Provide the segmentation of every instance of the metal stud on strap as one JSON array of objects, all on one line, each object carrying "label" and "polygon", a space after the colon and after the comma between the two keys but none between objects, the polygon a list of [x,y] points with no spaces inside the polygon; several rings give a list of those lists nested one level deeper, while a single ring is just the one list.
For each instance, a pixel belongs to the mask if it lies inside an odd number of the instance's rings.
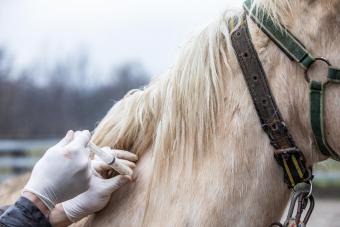
[{"label": "metal stud on strap", "polygon": [[[255,48],[253,46],[245,15],[241,16],[239,19],[239,23],[236,29],[231,31],[231,41],[238,61],[244,77],[256,111],[263,129],[268,136],[271,144],[276,150],[274,156],[278,163],[283,169],[285,182],[289,188],[293,188],[296,184],[307,181],[311,178],[302,153],[297,147],[284,122],[276,103],[267,80],[266,74],[260,61]],[[235,20],[233,18],[228,21],[231,28]]]}]

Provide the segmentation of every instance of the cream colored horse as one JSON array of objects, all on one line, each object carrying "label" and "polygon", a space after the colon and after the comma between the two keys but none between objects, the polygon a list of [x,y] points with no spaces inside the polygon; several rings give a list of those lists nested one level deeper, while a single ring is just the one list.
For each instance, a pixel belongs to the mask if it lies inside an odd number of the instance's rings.
[{"label": "cream colored horse", "polygon": [[[108,146],[128,150],[138,154],[140,158],[135,173],[137,180],[114,194],[107,208],[94,216],[82,221],[77,225],[134,227],[193,226],[197,227],[222,226],[253,226],[264,227],[280,219],[289,198],[290,193],[283,181],[283,172],[273,158],[273,149],[266,134],[262,130],[250,96],[231,45],[226,19],[233,13],[228,12],[219,20],[210,25],[191,40],[184,49],[174,67],[162,77],[157,79],[143,90],[131,92],[112,108],[96,129],[93,140],[98,146]],[[319,152],[314,141],[309,120],[309,90],[304,78],[302,69],[295,63],[290,61],[283,52],[248,18],[252,38],[268,76],[271,89],[287,125],[297,144],[303,152],[309,165],[325,159]],[[266,8],[274,18],[287,27],[314,55],[327,57],[333,64],[340,63],[340,0],[258,0],[257,4]],[[340,92],[333,88],[326,93],[326,125],[329,135],[329,142],[335,149],[340,150],[340,117]],[[311,73],[312,77],[326,76],[325,68],[317,63]]]}]

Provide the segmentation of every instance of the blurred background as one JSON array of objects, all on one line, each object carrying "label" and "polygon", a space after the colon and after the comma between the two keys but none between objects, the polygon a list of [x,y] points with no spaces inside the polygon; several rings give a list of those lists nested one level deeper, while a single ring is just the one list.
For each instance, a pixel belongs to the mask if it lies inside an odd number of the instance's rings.
[{"label": "blurred background", "polygon": [[[100,0],[0,0],[0,182],[11,177],[30,170],[45,150],[63,136],[68,129],[93,129],[98,121],[104,116],[107,110],[129,90],[142,87],[148,83],[152,77],[156,77],[169,69],[174,61],[181,46],[190,35],[219,16],[226,9],[240,8],[241,0],[213,0],[207,1],[185,0],[126,0],[122,1]],[[319,198],[333,199],[340,196],[340,166],[331,160],[317,165],[316,170],[315,189]]]}]

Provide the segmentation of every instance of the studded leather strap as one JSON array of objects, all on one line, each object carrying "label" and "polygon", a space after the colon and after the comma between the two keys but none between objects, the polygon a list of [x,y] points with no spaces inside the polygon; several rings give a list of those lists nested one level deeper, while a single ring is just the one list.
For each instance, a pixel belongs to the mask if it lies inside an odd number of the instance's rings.
[{"label": "studded leather strap", "polygon": [[238,24],[231,34],[231,41],[246,82],[262,127],[268,136],[271,144],[276,150],[274,156],[277,161],[284,171],[284,178],[289,187],[292,188],[299,183],[308,181],[310,179],[311,175],[306,167],[304,158],[302,152],[298,149],[289,132],[284,122],[271,92],[267,79],[266,74],[260,61],[256,51],[252,43],[251,37],[248,28],[247,22],[245,15],[239,19],[232,18],[229,22],[234,23],[239,20]]}]

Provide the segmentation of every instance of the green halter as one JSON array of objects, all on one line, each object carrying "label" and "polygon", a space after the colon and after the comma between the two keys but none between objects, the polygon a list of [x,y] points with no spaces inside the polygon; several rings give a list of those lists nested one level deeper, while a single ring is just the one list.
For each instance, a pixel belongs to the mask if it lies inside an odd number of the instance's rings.
[{"label": "green halter", "polygon": [[335,152],[328,143],[325,135],[324,116],[324,93],[328,84],[333,83],[340,84],[340,69],[332,67],[328,62],[328,61],[322,58],[314,58],[312,54],[305,48],[303,44],[282,25],[274,22],[271,16],[260,7],[256,8],[253,5],[254,0],[245,0],[244,5],[243,6],[246,12],[257,25],[290,59],[295,61],[307,72],[310,67],[318,60],[322,60],[328,64],[328,80],[323,83],[319,81],[310,81],[310,117],[312,129],[318,146],[321,153],[335,160],[340,161],[340,152]]},{"label": "green halter", "polygon": [[337,152],[334,151],[327,141],[325,133],[324,118],[324,93],[327,86],[331,83],[335,83],[340,84],[340,70],[335,68],[329,67],[328,74],[328,78],[327,82],[323,83],[318,81],[311,81],[310,86],[310,111],[311,123],[315,138],[317,142],[318,146],[320,150],[324,155],[329,156],[335,160],[340,161],[340,158]]}]

